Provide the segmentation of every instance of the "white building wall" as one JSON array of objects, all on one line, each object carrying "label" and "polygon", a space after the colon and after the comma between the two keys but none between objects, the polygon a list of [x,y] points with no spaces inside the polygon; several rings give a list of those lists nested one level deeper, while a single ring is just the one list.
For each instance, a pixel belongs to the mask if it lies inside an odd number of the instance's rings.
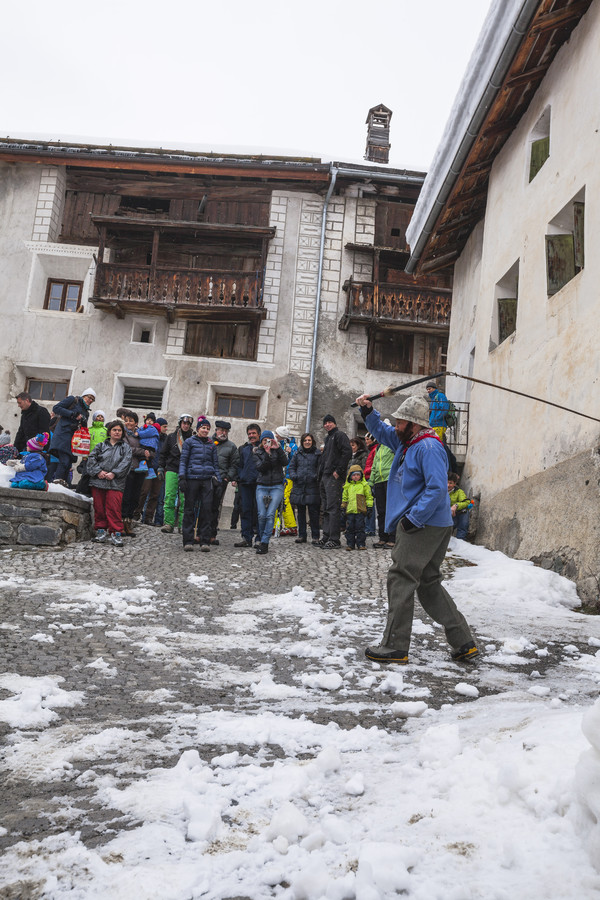
[{"label": "white building wall", "polygon": [[[595,251],[600,235],[600,143],[598,53],[600,42],[600,3],[595,2],[556,57],[526,113],[492,166],[485,219],[471,236],[455,268],[448,369],[478,377],[600,418],[596,397],[600,373],[598,298],[600,258]],[[469,445],[463,481],[466,489],[480,500],[477,536],[486,545],[523,558],[530,558],[576,580],[582,596],[597,599],[600,567],[600,488],[599,424],[532,400],[476,384],[470,388],[455,378],[447,386],[452,399],[470,399]],[[584,188],[585,192],[585,268],[551,297],[547,294],[545,240],[549,222]],[[496,329],[496,286],[517,261],[519,266],[518,307],[515,332],[498,345]],[[535,126],[547,107],[551,107],[550,156],[529,183],[530,139]]]}]

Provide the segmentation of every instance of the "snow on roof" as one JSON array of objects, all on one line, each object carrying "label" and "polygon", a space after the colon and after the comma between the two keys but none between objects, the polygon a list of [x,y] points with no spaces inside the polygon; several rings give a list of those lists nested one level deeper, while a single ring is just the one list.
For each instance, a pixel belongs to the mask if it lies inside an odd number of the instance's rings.
[{"label": "snow on roof", "polygon": [[534,5],[530,0],[492,0],[491,6],[468,64],[441,139],[422,189],[407,231],[407,240],[414,255],[416,243],[426,237],[435,222],[427,224],[431,214],[439,212],[460,170],[460,165],[455,164],[462,145],[475,139],[480,123],[475,123],[474,118],[487,89],[500,87],[500,82],[492,78],[499,63],[511,61],[503,59],[506,49],[507,42],[525,9]]}]

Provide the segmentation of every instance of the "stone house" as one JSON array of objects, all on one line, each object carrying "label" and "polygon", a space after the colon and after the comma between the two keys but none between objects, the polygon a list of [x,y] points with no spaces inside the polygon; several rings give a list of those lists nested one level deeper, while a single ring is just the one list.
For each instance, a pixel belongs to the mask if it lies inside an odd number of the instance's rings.
[{"label": "stone house", "polygon": [[330,411],[352,435],[363,425],[349,404],[364,388],[373,392],[444,366],[449,325],[451,276],[409,276],[403,271],[408,255],[405,232],[425,175],[375,164],[355,165],[299,157],[241,156],[7,139],[0,140],[0,302],[2,307],[0,422],[14,430],[19,419],[14,395],[26,389],[49,408],[62,397],[91,385],[97,393],[97,405],[111,415],[121,406],[163,414],[172,426],[182,412],[232,419],[234,441],[245,441],[245,427],[251,420],[273,427],[286,423],[297,436],[309,425],[320,434],[322,416]]},{"label": "stone house", "polygon": [[[492,5],[407,233],[412,252],[407,270],[420,273],[453,272],[452,318],[448,351],[448,370],[556,403],[562,409],[465,379],[448,377],[448,393],[470,403],[469,440],[464,473],[466,488],[480,497],[478,540],[490,547],[539,562],[575,579],[584,595],[597,598],[600,567],[599,459],[600,412],[594,391],[600,377],[597,256],[592,250],[600,233],[600,60],[600,0],[577,2],[549,0],[510,0]],[[566,410],[582,412],[593,418],[584,418]]]}]

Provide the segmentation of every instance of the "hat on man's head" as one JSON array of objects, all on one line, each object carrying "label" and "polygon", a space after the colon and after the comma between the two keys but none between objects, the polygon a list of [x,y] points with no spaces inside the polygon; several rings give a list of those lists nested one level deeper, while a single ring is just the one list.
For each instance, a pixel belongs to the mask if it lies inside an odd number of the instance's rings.
[{"label": "hat on man's head", "polygon": [[81,392],[81,397],[88,395],[91,395],[94,399],[95,401],[96,397],[96,392],[90,387],[88,387]]},{"label": "hat on man's head", "polygon": [[335,419],[333,415],[329,414],[328,414],[324,416],[323,421],[323,425],[324,425],[329,422],[332,422],[333,424],[337,424]]},{"label": "hat on man's head", "polygon": [[430,413],[428,401],[424,398],[417,396],[411,396],[404,401],[395,411],[392,415],[397,419],[402,419],[425,427],[429,427],[429,417]]},{"label": "hat on man's head", "polygon": [[215,425],[216,428],[220,428],[224,429],[228,431],[232,428],[231,423],[223,420],[216,420]]},{"label": "hat on man's head", "polygon": [[265,430],[261,433],[260,438],[261,443],[265,438],[270,439],[274,439],[275,436],[273,432],[269,430]]},{"label": "hat on man's head", "polygon": [[430,388],[437,389],[437,386],[435,382],[429,382],[426,384],[426,388]]},{"label": "hat on man's head", "polygon": [[169,423],[168,422],[165,418],[161,417],[160,417],[156,420],[156,424],[161,425],[166,425]]},{"label": "hat on man's head", "polygon": [[49,440],[49,433],[41,433],[27,441],[27,450],[34,452],[38,452],[43,451],[48,444]]},{"label": "hat on man's head", "polygon": [[200,427],[204,426],[208,426],[210,429],[210,422],[206,416],[202,415],[201,414],[198,418],[196,425],[196,430]]}]

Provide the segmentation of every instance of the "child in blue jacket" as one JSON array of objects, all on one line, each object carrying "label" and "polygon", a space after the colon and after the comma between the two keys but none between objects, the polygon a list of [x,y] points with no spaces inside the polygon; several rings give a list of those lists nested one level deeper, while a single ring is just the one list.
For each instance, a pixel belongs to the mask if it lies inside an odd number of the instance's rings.
[{"label": "child in blue jacket", "polygon": [[48,433],[39,434],[27,441],[26,450],[21,455],[21,460],[8,460],[6,464],[15,469],[15,475],[10,481],[14,488],[43,491],[49,488],[46,482],[47,466],[43,451],[48,445],[50,437]]}]

